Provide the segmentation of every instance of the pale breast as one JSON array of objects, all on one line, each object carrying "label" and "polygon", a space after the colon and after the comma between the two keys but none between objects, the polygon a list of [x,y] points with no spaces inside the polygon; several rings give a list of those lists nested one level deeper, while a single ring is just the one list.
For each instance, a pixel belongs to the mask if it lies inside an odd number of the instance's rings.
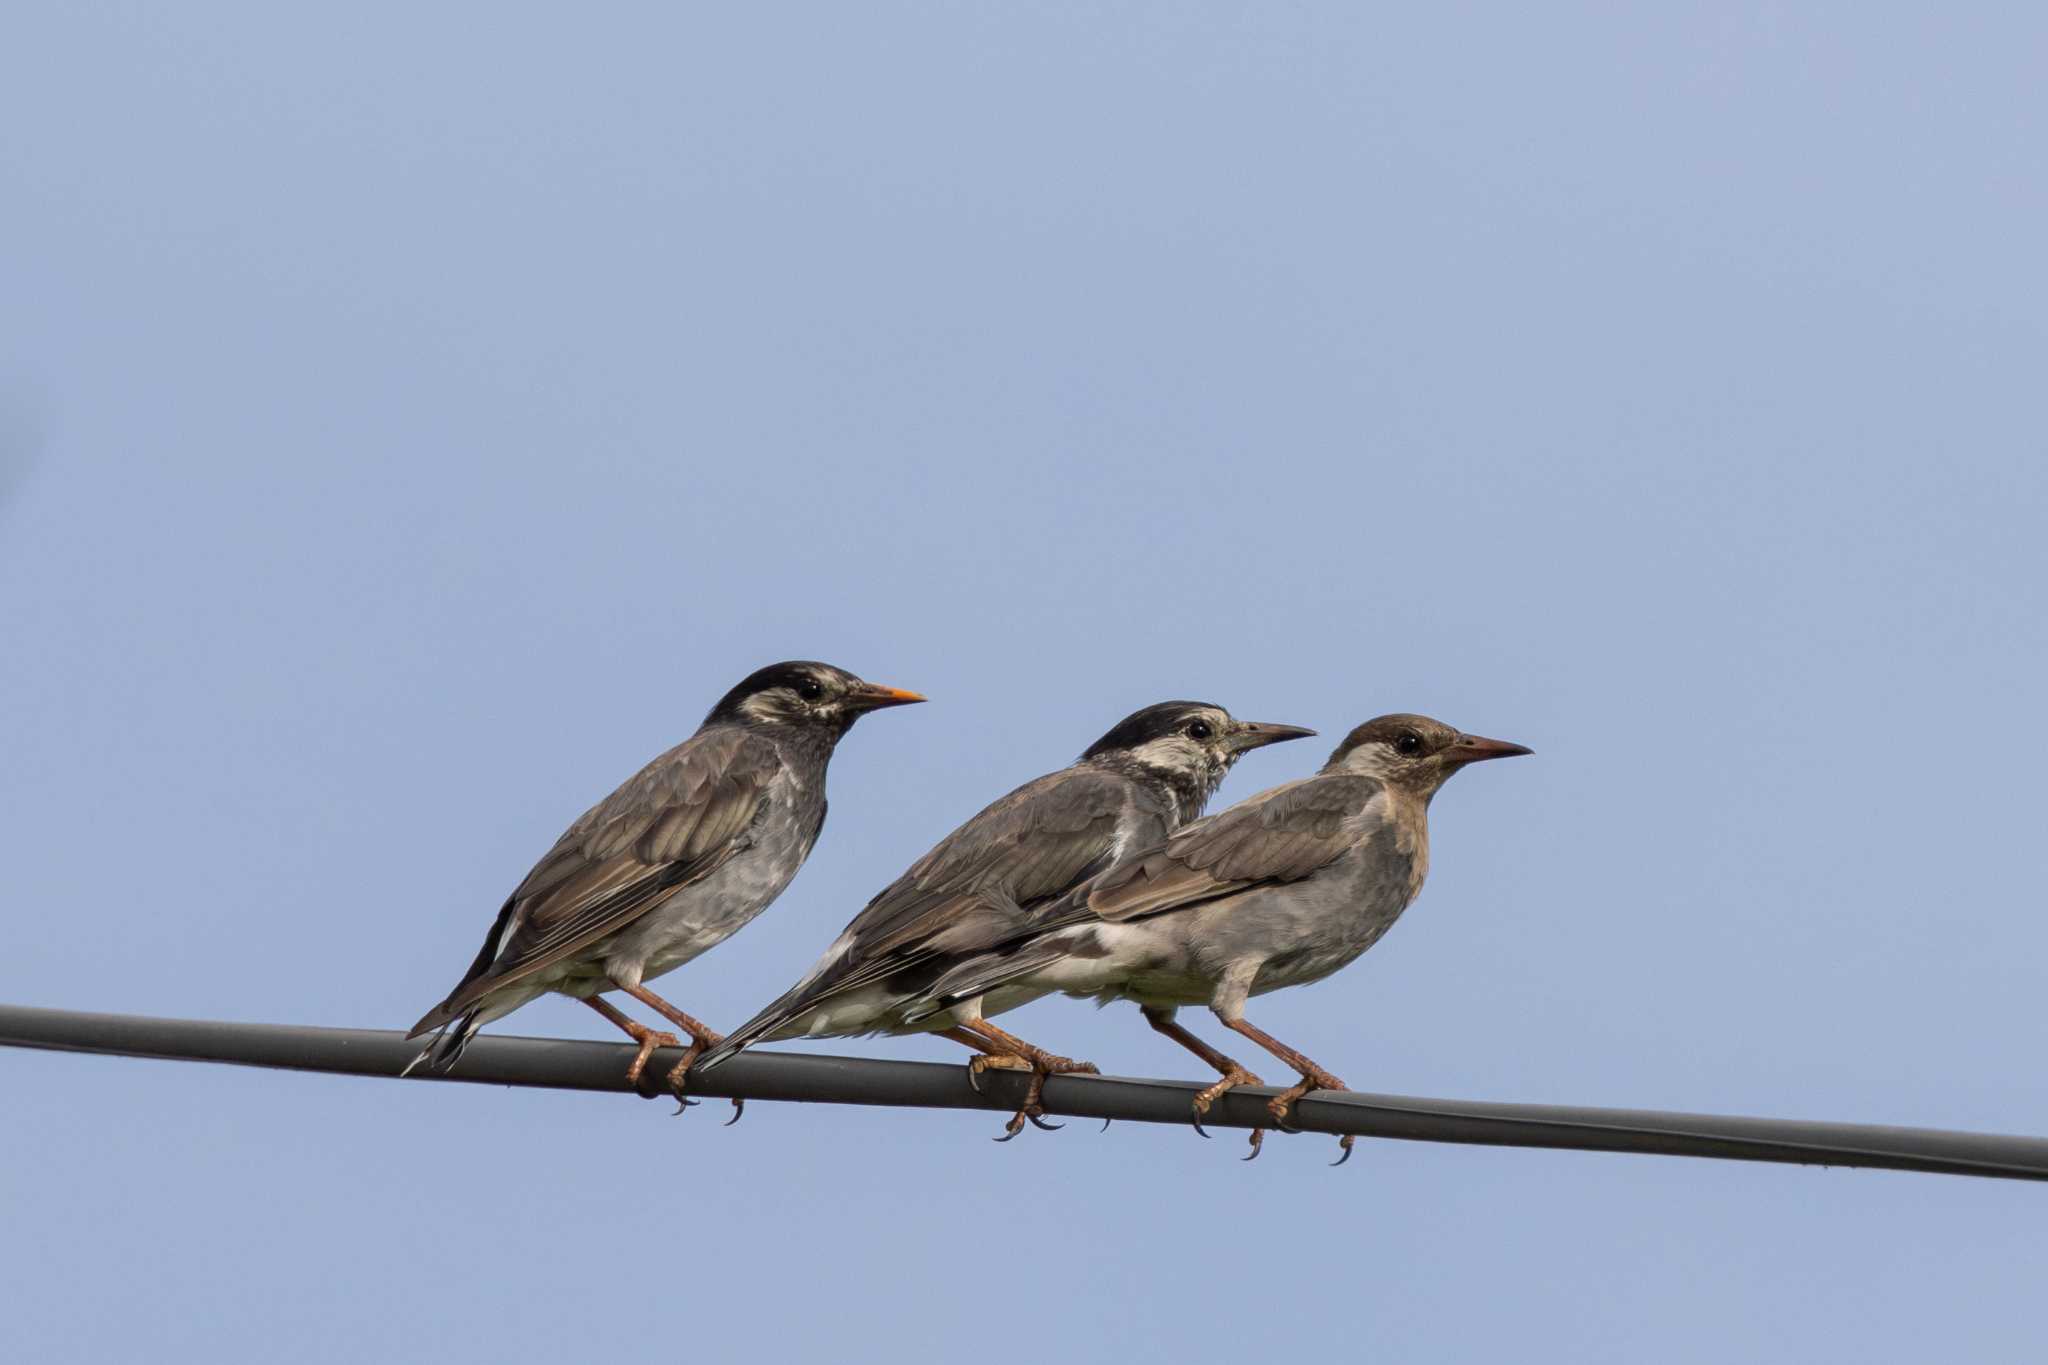
[{"label": "pale breast", "polygon": [[794,879],[816,839],[819,822],[804,810],[778,798],[744,837],[748,844],[707,878],[682,888],[612,938],[596,954],[610,976],[621,981],[651,979],[689,961],[728,938],[772,904]]},{"label": "pale breast", "polygon": [[1253,995],[1323,979],[1350,964],[1379,941],[1415,899],[1427,874],[1427,836],[1424,827],[1384,826],[1325,873],[1297,887],[1276,891],[1273,898],[1285,907],[1269,917],[1271,951],[1261,962],[1251,991]]}]

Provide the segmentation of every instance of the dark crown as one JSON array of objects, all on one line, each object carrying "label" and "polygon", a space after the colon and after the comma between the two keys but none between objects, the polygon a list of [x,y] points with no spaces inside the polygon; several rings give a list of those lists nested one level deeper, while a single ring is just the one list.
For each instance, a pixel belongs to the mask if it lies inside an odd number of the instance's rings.
[{"label": "dark crown", "polygon": [[741,719],[740,706],[747,698],[779,687],[794,689],[805,683],[840,675],[843,671],[818,661],[792,660],[768,665],[753,672],[725,694],[707,715],[705,723]]},{"label": "dark crown", "polygon": [[1132,750],[1148,742],[1176,732],[1189,716],[1200,711],[1221,709],[1203,702],[1180,700],[1162,702],[1146,707],[1127,716],[1086,750],[1081,757],[1086,760],[1117,752]]}]

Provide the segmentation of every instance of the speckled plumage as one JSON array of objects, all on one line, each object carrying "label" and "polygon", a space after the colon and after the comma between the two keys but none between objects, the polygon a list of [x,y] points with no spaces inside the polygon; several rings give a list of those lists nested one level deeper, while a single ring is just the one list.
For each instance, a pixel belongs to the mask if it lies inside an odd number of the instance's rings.
[{"label": "speckled plumage", "polygon": [[846,671],[803,660],[760,669],[722,698],[695,735],[654,760],[574,823],[508,898],[471,968],[446,999],[418,1021],[410,1036],[444,1030],[418,1060],[449,1067],[479,1027],[550,991],[586,1000],[613,988],[631,989],[688,961],[731,936],[776,899],[806,860],[824,824],[826,773],[834,748],[861,713],[918,697],[868,685]]},{"label": "speckled plumage", "polygon": [[1321,774],[1260,793],[1127,861],[1052,910],[1033,939],[995,960],[963,964],[950,989],[964,991],[1002,986],[1167,1006],[1225,1002],[1319,979],[1349,963],[1379,939],[1418,892],[1428,863],[1424,820],[1373,778],[1341,773]]},{"label": "speckled plumage", "polygon": [[1223,1090],[1250,1079],[1250,1073],[1171,1024],[1175,1008],[1206,1003],[1226,1026],[1252,1037],[1302,1071],[1303,1082],[1290,1097],[1335,1079],[1243,1020],[1249,997],[1323,979],[1373,947],[1418,895],[1428,871],[1428,805],[1444,781],[1465,763],[1529,752],[1520,746],[1469,736],[1421,716],[1380,717],[1353,730],[1318,774],[1259,793],[1216,815],[1190,824],[1032,914],[1030,928],[987,952],[962,959],[928,990],[933,1011],[965,998],[1030,999],[1049,992],[1140,1004],[1153,1027],[1197,1051],[1226,1077],[1197,1100],[1197,1115]]},{"label": "speckled plumage", "polygon": [[[1208,1003],[1222,1013],[1240,1010],[1247,997],[1321,979],[1348,964],[1377,942],[1419,894],[1428,870],[1428,805],[1440,786],[1463,763],[1527,750],[1473,738],[1422,717],[1392,716],[1369,722],[1350,733],[1318,774],[1264,791],[1142,850],[1043,912],[1031,935],[992,959],[962,964],[951,986],[962,991],[1006,986],[1163,1006]],[[1394,749],[1411,734],[1424,749],[1410,758]]]},{"label": "speckled plumage", "polygon": [[[1031,781],[993,803],[952,833],[868,904],[803,980],[706,1054],[700,1066],[712,1067],[756,1040],[802,1036],[831,1036],[935,1027],[980,1015],[981,1001],[962,997],[950,998],[942,1020],[929,1008],[931,987],[964,960],[976,959],[1025,930],[1039,908],[1114,865],[1125,853],[1159,841],[1196,815],[1238,756],[1254,747],[1307,734],[1298,728],[1236,721],[1218,706],[1182,701],[1150,706],[1119,723],[1071,766]],[[996,1007],[1010,1008],[1022,998],[1006,997]]]}]

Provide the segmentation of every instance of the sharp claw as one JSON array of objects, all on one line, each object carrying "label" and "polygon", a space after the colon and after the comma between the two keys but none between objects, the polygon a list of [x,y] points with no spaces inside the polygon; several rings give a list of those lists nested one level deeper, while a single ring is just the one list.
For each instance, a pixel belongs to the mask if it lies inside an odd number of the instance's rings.
[{"label": "sharp claw", "polygon": [[677,1109],[672,1116],[680,1116],[689,1108],[695,1106],[701,1102],[693,1098],[679,1096]]},{"label": "sharp claw", "polygon": [[729,1127],[738,1122],[743,1115],[745,1102],[744,1098],[734,1098],[733,1103],[734,1111],[732,1116],[722,1126]]},{"label": "sharp claw", "polygon": [[1204,1139],[1208,1139],[1212,1136],[1206,1130],[1202,1122],[1202,1115],[1198,1112],[1192,1117],[1192,1125],[1195,1132]]},{"label": "sharp claw", "polygon": [[1002,1136],[994,1138],[991,1140],[1000,1143],[1005,1143],[1015,1138],[1021,1130],[1021,1125],[1018,1129],[1008,1131]]},{"label": "sharp claw", "polygon": [[980,1082],[980,1072],[970,1064],[967,1069],[968,1078],[971,1089],[979,1096],[985,1093]]},{"label": "sharp claw", "polygon": [[1349,1160],[1353,1152],[1353,1138],[1348,1135],[1339,1140],[1342,1153],[1338,1160],[1329,1164],[1334,1168],[1342,1165]]},{"label": "sharp claw", "polygon": [[1275,1115],[1276,1125],[1280,1131],[1289,1134],[1300,1135],[1304,1130],[1294,1125],[1285,1113]]},{"label": "sharp claw", "polygon": [[1058,1131],[1064,1128],[1065,1124],[1052,1124],[1047,1122],[1039,1116],[1034,1114],[1026,1114],[1026,1118],[1034,1125],[1044,1131]]},{"label": "sharp claw", "polygon": [[1106,1117],[1103,1121],[1102,1128],[1098,1131],[1106,1132],[1110,1126],[1112,1120]]},{"label": "sharp claw", "polygon": [[1254,1142],[1248,1155],[1240,1159],[1247,1162],[1257,1159],[1262,1153],[1262,1147],[1259,1143]]}]

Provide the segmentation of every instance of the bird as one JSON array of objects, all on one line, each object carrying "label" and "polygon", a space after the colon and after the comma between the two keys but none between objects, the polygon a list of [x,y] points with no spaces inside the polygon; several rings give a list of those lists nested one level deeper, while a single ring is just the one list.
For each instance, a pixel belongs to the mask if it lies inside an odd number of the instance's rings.
[{"label": "bird", "polygon": [[[1221,1094],[1261,1079],[1175,1022],[1177,1008],[1205,1003],[1225,1027],[1249,1039],[1298,1073],[1299,1082],[1268,1101],[1275,1125],[1287,1131],[1294,1102],[1317,1089],[1346,1089],[1335,1075],[1245,1018],[1247,999],[1327,978],[1371,948],[1420,894],[1429,863],[1428,810],[1446,780],[1471,763],[1532,753],[1522,745],[1468,734],[1423,715],[1391,713],[1352,728],[1317,774],[1270,788],[1141,849],[1031,915],[1031,926],[976,958],[959,960],[927,990],[934,1009],[959,999],[1061,993],[1098,1002],[1132,1001],[1152,1028],[1192,1051],[1221,1076],[1193,1100],[1195,1128]],[[1344,1136],[1337,1165],[1350,1157],[1354,1139]],[[1259,1154],[1263,1131],[1254,1130],[1250,1159]]]},{"label": "bird", "polygon": [[990,804],[947,836],[866,905],[801,980],[703,1055],[698,1069],[708,1071],[759,1040],[932,1031],[977,1050],[970,1078],[990,1067],[1031,1071],[1029,1092],[998,1142],[1016,1136],[1027,1119],[1047,1128],[1038,1100],[1046,1075],[1096,1068],[1045,1051],[988,1022],[986,1018],[1043,994],[1010,988],[985,1004],[977,994],[959,995],[936,1007],[930,991],[958,965],[1015,936],[1037,908],[1113,866],[1124,854],[1156,843],[1198,816],[1239,757],[1257,748],[1314,734],[1304,727],[1237,720],[1222,706],[1176,699],[1147,706],[1120,720],[1068,767],[1034,779]]},{"label": "bird", "polygon": [[680,1101],[690,1062],[722,1036],[649,990],[644,983],[715,947],[763,911],[789,884],[815,845],[827,815],[826,773],[835,748],[858,718],[875,710],[926,701],[919,693],[865,682],[844,668],[798,659],[759,668],[723,695],[691,737],[659,756],[571,825],[506,900],[473,963],[446,998],[420,1018],[407,1037],[436,1034],[408,1067],[444,1071],[453,1067],[482,1026],[551,991],[582,1000],[639,1045],[627,1077],[636,1086],[654,1048],[681,1046],[674,1033],[647,1028],[601,997],[614,990],[636,999],[691,1035],[690,1047],[666,1079]]}]

